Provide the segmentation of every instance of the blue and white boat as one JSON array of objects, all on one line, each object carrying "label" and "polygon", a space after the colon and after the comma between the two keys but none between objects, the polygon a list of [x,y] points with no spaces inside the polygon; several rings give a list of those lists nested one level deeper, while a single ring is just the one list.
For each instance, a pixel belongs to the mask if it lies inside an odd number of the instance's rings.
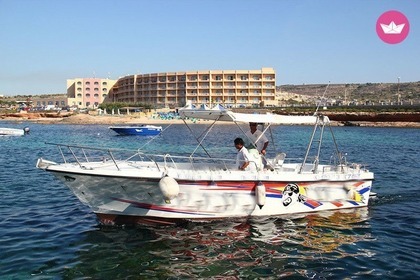
[{"label": "blue and white boat", "polygon": [[[156,153],[141,149],[116,149],[56,144],[63,160],[55,161],[39,158],[36,167],[50,172],[68,186],[79,200],[89,206],[102,224],[112,225],[133,224],[171,225],[191,221],[203,222],[221,219],[264,217],[285,215],[289,216],[320,211],[346,209],[368,206],[374,175],[363,164],[348,162],[343,153],[338,148],[328,117],[318,114],[307,116],[293,116],[269,114],[250,114],[233,112],[222,108],[195,108],[187,106],[178,110],[181,117],[191,134],[184,137],[193,137],[198,143],[190,152],[180,151],[174,145],[166,145],[165,137],[155,137],[163,143],[164,152]],[[313,124],[313,129],[307,147],[302,147],[302,157],[286,157],[287,146],[275,151],[273,146],[272,157],[260,154],[254,149],[249,149],[249,167],[245,172],[231,155],[209,147],[218,145],[225,135],[220,135],[216,138],[207,137],[210,132],[219,133],[215,125],[229,123],[239,126],[236,131],[242,130],[251,123],[265,124],[262,133],[267,133],[272,126],[299,124]],[[193,118],[211,121],[203,124],[189,124],[185,121]],[[331,136],[325,135],[326,127],[331,132]],[[206,154],[199,151],[200,146]],[[264,156],[267,166],[262,162]]]},{"label": "blue and white boat", "polygon": [[162,126],[147,125],[143,125],[139,126],[112,126],[108,128],[116,132],[121,135],[131,135],[150,136],[154,136],[160,134],[162,130]]}]

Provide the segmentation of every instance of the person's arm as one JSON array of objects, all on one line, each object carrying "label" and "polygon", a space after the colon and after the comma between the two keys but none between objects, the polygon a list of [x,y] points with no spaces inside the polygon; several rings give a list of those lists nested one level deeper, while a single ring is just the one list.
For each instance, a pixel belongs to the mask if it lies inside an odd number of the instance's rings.
[{"label": "person's arm", "polygon": [[245,170],[248,166],[250,162],[249,161],[245,161],[239,169],[241,170]]},{"label": "person's arm", "polygon": [[261,151],[261,154],[265,155],[266,153],[266,149],[269,143],[269,141],[266,141],[264,144],[264,145]]}]

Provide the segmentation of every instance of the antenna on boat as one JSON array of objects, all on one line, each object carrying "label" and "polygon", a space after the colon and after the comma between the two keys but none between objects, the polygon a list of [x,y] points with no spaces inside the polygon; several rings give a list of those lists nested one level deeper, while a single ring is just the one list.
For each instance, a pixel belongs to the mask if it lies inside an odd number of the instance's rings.
[{"label": "antenna on boat", "polygon": [[314,114],[315,115],[317,115],[317,113],[321,104],[324,99],[325,95],[330,84],[330,81],[329,81],[326,87],[322,96],[321,97],[320,101],[319,101],[315,111]]}]

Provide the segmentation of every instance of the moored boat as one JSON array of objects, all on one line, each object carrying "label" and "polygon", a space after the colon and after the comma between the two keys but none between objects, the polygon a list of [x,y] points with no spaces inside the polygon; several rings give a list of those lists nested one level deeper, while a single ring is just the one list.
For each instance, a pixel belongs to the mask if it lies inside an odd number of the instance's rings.
[{"label": "moored boat", "polygon": [[131,135],[150,136],[154,136],[159,134],[163,131],[161,126],[147,125],[143,125],[139,126],[112,126],[108,128],[114,131],[120,135]]},{"label": "moored boat", "polygon": [[8,128],[0,128],[0,136],[22,136],[29,133],[30,129],[27,127],[26,127],[22,129]]},{"label": "moored boat", "polygon": [[[128,156],[119,156],[128,150],[94,148],[62,144],[56,144],[63,159],[62,164],[40,158],[37,162],[37,167],[50,172],[70,188],[80,201],[88,205],[97,216],[100,222],[106,224],[172,224],[187,220],[198,221],[205,221],[217,219],[258,217],[363,207],[368,205],[374,174],[360,164],[347,162],[344,156],[334,144],[335,150],[333,156],[324,161],[321,152],[325,129],[329,124],[329,118],[321,115],[305,116],[286,116],[266,114],[252,114],[234,113],[219,106],[212,109],[206,107],[194,108],[190,106],[179,110],[180,117],[184,120],[193,118],[209,120],[207,131],[196,138],[198,145],[190,154],[178,155],[174,153],[150,154],[137,149]],[[229,122],[239,125],[257,123],[265,125],[264,134],[272,126],[287,124],[310,124],[314,126],[307,148],[301,152],[305,155],[300,159],[289,159],[284,151],[280,152],[273,157],[269,158],[253,152],[249,170],[239,170],[234,159],[213,155],[202,145],[215,125],[220,122]],[[206,157],[196,154],[197,148],[202,148]],[[190,131],[194,131],[195,125],[184,122]],[[87,155],[94,155],[96,159],[88,158]]]}]

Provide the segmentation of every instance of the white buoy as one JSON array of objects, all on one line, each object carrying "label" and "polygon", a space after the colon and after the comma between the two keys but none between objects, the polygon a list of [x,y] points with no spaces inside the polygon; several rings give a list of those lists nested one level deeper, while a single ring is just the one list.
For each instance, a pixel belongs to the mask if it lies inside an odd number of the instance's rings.
[{"label": "white buoy", "polygon": [[266,189],[264,184],[260,182],[256,187],[255,189],[255,193],[257,205],[258,205],[261,210],[264,205],[265,205],[266,195]]},{"label": "white buoy", "polygon": [[162,193],[164,198],[167,202],[176,197],[179,193],[179,186],[177,182],[174,178],[168,176],[164,176],[159,182],[159,187]]}]

